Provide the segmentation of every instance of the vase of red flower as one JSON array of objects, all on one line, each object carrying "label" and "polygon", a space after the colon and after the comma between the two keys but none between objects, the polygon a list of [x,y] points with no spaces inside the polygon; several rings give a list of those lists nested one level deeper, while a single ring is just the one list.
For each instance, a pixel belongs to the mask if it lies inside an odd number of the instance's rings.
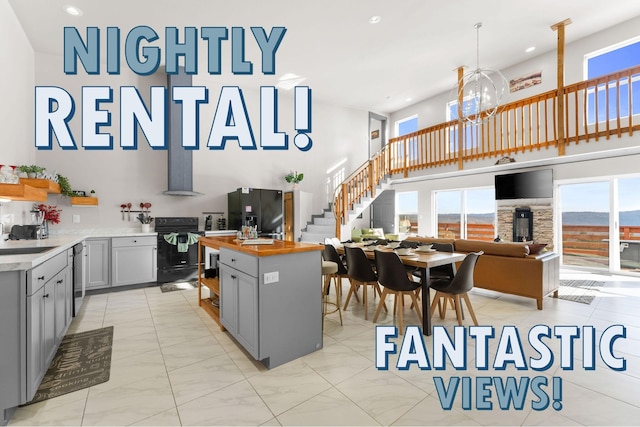
[{"label": "vase of red flower", "polygon": [[37,204],[33,206],[33,211],[38,212],[42,212],[42,223],[40,229],[40,238],[47,238],[49,234],[49,221],[53,224],[58,224],[60,221],[60,212],[62,211],[55,206],[42,204]]}]

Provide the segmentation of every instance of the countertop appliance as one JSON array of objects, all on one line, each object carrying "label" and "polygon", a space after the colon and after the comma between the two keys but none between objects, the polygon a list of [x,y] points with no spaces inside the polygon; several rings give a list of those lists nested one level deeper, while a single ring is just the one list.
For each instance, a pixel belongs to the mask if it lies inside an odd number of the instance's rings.
[{"label": "countertop appliance", "polygon": [[197,237],[204,236],[204,231],[198,231],[199,221],[198,217],[157,217],[155,221],[155,231],[157,235],[157,284],[179,281],[191,281],[197,279],[198,261],[198,248]]},{"label": "countertop appliance", "polygon": [[13,225],[9,234],[9,239],[14,240],[33,240],[41,238],[41,234],[40,230],[42,225]]},{"label": "countertop appliance", "polygon": [[244,226],[257,226],[259,236],[269,237],[282,239],[284,228],[283,203],[283,195],[281,190],[260,189],[248,188],[240,188],[235,191],[228,193],[228,213],[229,219],[228,228],[231,230],[239,230]]},{"label": "countertop appliance", "polygon": [[73,263],[72,267],[73,271],[73,317],[77,316],[81,307],[85,293],[85,268],[86,258],[85,245],[84,241],[73,246]]}]

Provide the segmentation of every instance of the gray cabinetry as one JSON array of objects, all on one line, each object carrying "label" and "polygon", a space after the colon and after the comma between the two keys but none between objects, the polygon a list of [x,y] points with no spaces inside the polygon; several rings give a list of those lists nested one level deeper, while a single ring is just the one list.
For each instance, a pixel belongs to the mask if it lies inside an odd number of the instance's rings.
[{"label": "gray cabinetry", "polygon": [[154,236],[144,236],[140,237],[121,237],[113,238],[111,243],[112,281],[113,286],[117,286],[141,283],[155,282],[157,278],[157,238]]},{"label": "gray cabinetry", "polygon": [[69,267],[60,272],[55,278],[53,287],[54,292],[55,316],[55,335],[57,340],[61,341],[65,334],[68,326],[71,322],[72,318],[73,283],[72,282],[72,258],[69,258]]},{"label": "gray cabinetry", "polygon": [[[258,287],[257,270],[253,276],[241,271],[226,264],[222,263],[220,267],[221,281],[221,322],[254,358],[259,359],[258,312]],[[233,257],[227,260],[233,264],[237,258]],[[236,252],[233,256],[247,256]]]},{"label": "gray cabinetry", "polygon": [[72,287],[72,268],[69,262],[72,256],[71,249],[57,255],[27,272],[26,323],[26,370],[25,383],[26,399],[21,403],[25,403],[32,399],[71,321]]},{"label": "gray cabinetry", "polygon": [[25,342],[26,314],[26,275],[24,271],[6,271],[0,273],[0,390],[0,425],[5,425],[13,412],[7,408],[13,408],[23,403],[24,387],[23,381],[25,377],[24,371],[26,363],[24,352]]},{"label": "gray cabinetry", "polygon": [[31,399],[35,393],[46,371],[49,359],[53,357],[53,353],[55,342],[54,298],[52,289],[53,283],[49,282],[27,298],[28,302],[27,309],[28,324],[27,335],[27,364],[26,383],[27,401]]},{"label": "gray cabinetry", "polygon": [[86,262],[85,277],[86,289],[94,289],[110,287],[110,280],[109,276],[110,272],[110,238],[105,238],[101,239],[86,239]]},{"label": "gray cabinetry", "polygon": [[311,251],[265,256],[256,256],[223,247],[220,250],[220,318],[223,325],[234,338],[255,358],[261,361],[268,369],[277,366],[322,348],[321,277],[321,260],[320,251]]},{"label": "gray cabinetry", "polygon": [[220,300],[220,321],[227,330],[230,333],[235,336],[237,333],[237,307],[238,303],[237,272],[238,271],[224,264],[220,263],[219,266],[220,290],[221,299]]}]

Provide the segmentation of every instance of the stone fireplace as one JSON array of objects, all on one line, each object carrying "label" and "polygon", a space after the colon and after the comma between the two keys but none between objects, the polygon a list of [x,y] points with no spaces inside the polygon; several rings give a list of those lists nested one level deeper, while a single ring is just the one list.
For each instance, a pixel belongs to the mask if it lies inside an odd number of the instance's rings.
[{"label": "stone fireplace", "polygon": [[[514,236],[525,236],[525,240],[532,240],[536,243],[547,243],[549,251],[553,249],[553,239],[554,235],[553,230],[553,207],[551,201],[541,200],[503,200],[498,202],[497,213],[497,226],[498,234],[503,241],[508,242],[514,242]],[[529,232],[529,223],[525,220],[531,220],[531,229]],[[531,233],[532,239],[527,239],[529,233]],[[514,235],[514,225],[516,232]]]}]

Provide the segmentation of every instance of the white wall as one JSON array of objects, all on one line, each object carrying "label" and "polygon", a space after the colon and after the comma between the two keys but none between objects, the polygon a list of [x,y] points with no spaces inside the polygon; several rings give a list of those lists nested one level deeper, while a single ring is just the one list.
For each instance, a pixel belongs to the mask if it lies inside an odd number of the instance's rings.
[{"label": "white wall", "polygon": [[[638,36],[638,28],[640,24],[640,16],[584,38],[566,44],[565,51],[565,84],[572,84],[584,80],[583,71],[584,55],[634,37]],[[516,78],[537,71],[542,71],[542,83],[538,85],[509,94],[505,102],[511,102],[555,89],[557,85],[557,67],[556,60],[557,54],[554,48],[553,51],[535,54],[528,60],[506,69],[500,70],[508,80]],[[391,114],[390,119],[390,129],[394,129],[394,123],[399,120],[417,114],[420,129],[446,121],[446,103],[450,101],[448,92],[412,105]],[[457,71],[451,70],[451,87],[456,83]],[[566,38],[571,41],[571,25],[568,25],[565,30]],[[548,37],[555,40],[558,34],[549,28]],[[480,64],[489,68],[492,64]]]},{"label": "white wall", "polygon": [[[460,172],[457,176],[450,174],[445,174],[431,177],[423,181],[400,183],[392,185],[396,192],[418,191],[419,225],[418,234],[432,236],[436,234],[434,218],[431,213],[435,211],[433,192],[441,190],[452,190],[468,188],[493,187],[496,171],[502,173],[508,170],[504,168],[494,167],[484,171]],[[575,161],[578,159],[572,159],[572,162],[545,166],[542,167],[553,169],[554,183],[560,183],[564,180],[583,179],[589,179],[597,176],[606,177],[624,175],[633,175],[637,176],[640,170],[637,166],[640,162],[640,153],[609,158]],[[511,164],[509,171],[518,170],[518,164]]]},{"label": "white wall", "polygon": [[[81,72],[76,76],[65,76],[62,70],[61,58],[43,53],[34,53],[7,0],[0,0],[0,47],[11,59],[11,66],[0,68],[4,100],[0,112],[4,124],[2,132],[0,163],[37,163],[68,177],[76,190],[96,189],[100,200],[99,208],[70,207],[68,199],[58,196],[49,196],[49,203],[59,205],[63,210],[61,227],[138,227],[137,223],[123,222],[119,209],[121,203],[151,202],[153,216],[186,215],[201,216],[201,211],[226,211],[226,193],[242,186],[290,189],[282,178],[291,168],[306,173],[300,189],[320,196],[314,199],[314,211],[319,213],[326,204],[326,169],[344,156],[348,159],[345,169],[347,175],[367,159],[369,118],[367,112],[313,101],[313,149],[303,153],[292,147],[286,152],[242,151],[232,143],[223,151],[212,151],[202,148],[194,153],[194,189],[206,194],[201,197],[191,198],[164,196],[160,194],[166,187],[166,152],[150,150],[141,136],[138,151],[124,151],[118,148],[119,134],[114,133],[115,149],[111,151],[63,151],[58,148],[50,151],[38,151],[33,148],[33,86],[38,85],[57,85],[67,89],[79,104],[82,85],[108,85],[114,88],[114,106],[118,101],[118,88],[124,85],[136,85],[144,97],[148,97],[148,86],[165,84],[164,75],[141,77],[127,72],[125,67],[121,76],[86,76]],[[582,57],[586,53],[637,35],[640,17],[567,45],[566,83],[582,80]],[[542,69],[543,84],[517,92],[514,97],[526,97],[555,87],[555,52],[547,52],[519,65],[503,71],[508,79]],[[388,123],[389,130],[397,120],[417,113],[420,129],[444,121],[448,92],[392,114]],[[194,77],[194,84],[205,84],[210,90],[210,103],[201,108],[201,140],[206,140],[219,89],[224,83],[224,76],[212,77],[200,75]],[[427,185],[442,188],[467,187],[470,182],[476,185],[492,185],[492,175],[478,169],[478,176],[441,179]],[[293,137],[292,93],[281,92],[279,98],[279,129]],[[259,135],[258,87],[252,87],[250,75],[242,87],[255,134]],[[30,209],[30,203],[13,203],[3,205],[3,213],[16,212],[16,222],[26,219],[22,212]],[[465,168],[486,168],[494,163],[495,159],[466,164]],[[593,144],[568,147],[569,154],[592,150]],[[518,162],[548,156],[543,151],[520,156]],[[80,135],[79,108],[70,126],[75,135]],[[584,169],[561,168],[556,176],[572,176]],[[613,146],[636,144],[635,137],[621,142],[612,141],[597,143]],[[118,109],[112,107],[113,121],[110,130],[119,129]],[[421,193],[420,212],[430,204]],[[601,174],[599,162],[588,173]],[[73,214],[80,215],[80,224],[71,224]],[[456,166],[438,170],[456,172]],[[427,231],[421,220],[421,233]],[[557,36],[549,29],[549,38]],[[566,30],[570,38],[571,25]]]},{"label": "white wall", "polygon": [[[7,0],[0,0],[0,50],[3,56],[3,64],[0,68],[0,90],[2,94],[2,102],[0,102],[0,115],[2,126],[0,130],[0,165],[14,165],[31,164],[35,162],[35,151],[33,147],[33,98],[34,76],[34,52],[12,9]],[[8,227],[13,223],[23,223],[23,212],[30,210],[32,204],[25,202],[9,202],[0,207],[2,215],[6,218],[0,218]],[[8,220],[12,215],[13,221]]]},{"label": "white wall", "polygon": [[[60,227],[82,228],[93,227],[138,227],[139,223],[123,221],[119,204],[130,202],[136,207],[141,202],[152,202],[152,216],[200,216],[203,211],[227,211],[227,193],[239,187],[267,188],[289,190],[291,186],[282,179],[292,169],[305,173],[300,189],[314,194],[313,211],[320,214],[327,205],[326,186],[326,170],[339,159],[347,157],[346,171],[353,170],[368,158],[368,112],[355,110],[313,101],[312,106],[312,130],[313,148],[303,153],[293,146],[293,105],[292,92],[279,92],[279,130],[289,134],[289,151],[241,150],[235,142],[229,142],[224,150],[210,150],[205,147],[224,76],[195,75],[192,85],[206,85],[209,90],[209,103],[200,107],[200,134],[201,148],[193,154],[193,175],[194,190],[205,194],[199,197],[164,196],[160,193],[167,189],[167,153],[163,150],[151,150],[143,136],[139,135],[137,151],[125,151],[119,148],[119,86],[135,85],[147,102],[150,86],[166,85],[166,76],[161,73],[146,77],[140,77],[124,69],[120,76],[99,75],[87,76],[82,69],[76,76],[64,75],[61,57],[40,53],[36,55],[36,84],[43,86],[61,86],[73,96],[76,103],[76,115],[69,125],[77,142],[81,142],[80,90],[83,85],[108,85],[114,89],[114,103],[102,105],[112,111],[112,125],[102,128],[101,132],[111,132],[114,137],[114,150],[110,151],[65,151],[57,147],[50,151],[38,151],[36,157],[39,164],[68,177],[74,190],[96,190],[100,203],[97,208],[71,207],[67,198],[51,195],[48,202],[62,206],[63,212]],[[259,87],[254,87],[248,75],[246,85],[241,87],[257,144],[260,134]],[[72,224],[73,214],[80,215],[80,224]]]},{"label": "white wall", "polygon": [[[564,159],[574,163],[551,164],[558,153],[554,148],[528,153],[520,153],[516,154],[517,163],[509,165],[510,168],[521,168],[529,166],[542,166],[546,165],[554,169],[554,181],[616,175],[637,174],[640,160],[640,136],[636,133],[631,137],[613,138],[567,146],[567,154]],[[449,166],[410,174],[414,179],[422,175],[429,174],[427,179],[419,182],[394,183],[393,187],[397,192],[408,191],[419,191],[419,235],[435,235],[431,214],[433,207],[432,193],[436,190],[448,190],[478,187],[492,187],[494,183],[494,174],[501,169],[495,167],[496,157],[464,164],[464,171],[458,171],[457,165]],[[565,85],[584,80],[583,73],[583,59],[585,54],[637,36],[640,18],[636,18],[577,41],[567,44],[565,54]],[[515,66],[502,71],[507,79],[515,78],[536,71],[542,70],[542,84],[531,87],[511,94],[506,102],[510,102],[554,89],[556,85],[556,51],[541,54]],[[394,113],[390,118],[390,128],[398,120],[417,114],[420,129],[445,121],[446,105],[449,97],[447,93],[416,104]],[[596,151],[606,151],[609,158],[585,160],[584,154]],[[556,33],[549,29],[549,37],[556,38]],[[567,37],[570,37],[571,25],[566,28]],[[455,80],[455,71],[453,71],[452,84]]]}]

